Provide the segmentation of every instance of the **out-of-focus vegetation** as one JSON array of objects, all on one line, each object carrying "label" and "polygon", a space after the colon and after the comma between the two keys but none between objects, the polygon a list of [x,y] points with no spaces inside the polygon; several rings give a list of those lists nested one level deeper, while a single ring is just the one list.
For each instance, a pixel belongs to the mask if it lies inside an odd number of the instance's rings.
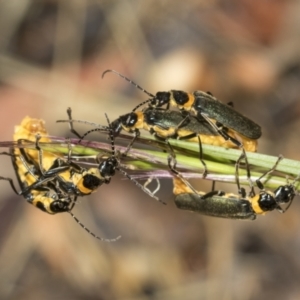
[{"label": "out-of-focus vegetation", "polygon": [[[161,90],[177,89],[210,91],[223,102],[233,102],[236,109],[262,125],[263,135],[259,143],[259,152],[271,155],[283,154],[287,158],[299,160],[300,39],[299,1],[232,0],[226,1],[91,1],[53,1],[13,0],[0,2],[0,92],[1,114],[0,141],[11,140],[14,128],[25,115],[46,120],[47,129],[52,135],[71,136],[66,124],[55,124],[56,119],[66,119],[66,108],[72,106],[74,117],[105,125],[105,112],[112,121],[148,97],[112,73],[101,79],[102,72],[107,69],[114,69],[129,77],[152,93]],[[27,204],[24,199],[13,194],[7,182],[1,182],[0,217],[0,299],[149,299],[154,297],[158,299],[300,299],[299,277],[300,273],[300,205],[297,197],[289,210],[285,215],[273,212],[253,222],[243,222],[210,218],[176,209],[173,201],[171,180],[163,180],[159,196],[169,205],[161,205],[144,194],[131,183],[117,176],[111,182],[89,197],[82,198],[73,211],[86,226],[99,235],[111,238],[122,235],[122,239],[115,243],[102,243],[94,239],[80,228],[68,214],[49,216]],[[9,157],[2,155],[0,175],[15,178]],[[195,179],[193,183],[197,189],[209,191],[211,183]],[[217,184],[220,189],[236,192],[236,186]],[[88,127],[77,128],[84,132]]]}]

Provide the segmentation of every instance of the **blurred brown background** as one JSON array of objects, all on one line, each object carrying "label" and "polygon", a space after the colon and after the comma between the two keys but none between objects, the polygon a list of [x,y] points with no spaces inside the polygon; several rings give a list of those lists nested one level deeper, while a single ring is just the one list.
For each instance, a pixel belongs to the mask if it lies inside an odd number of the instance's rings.
[{"label": "blurred brown background", "polygon": [[[0,140],[11,140],[14,126],[26,115],[46,120],[47,128],[52,135],[71,136],[65,124],[55,124],[56,119],[66,119],[66,108],[71,106],[76,118],[105,124],[104,113],[108,113],[111,120],[129,111],[148,96],[113,74],[108,74],[102,81],[101,74],[106,69],[114,69],[126,75],[152,93],[162,90],[177,89],[210,91],[223,102],[233,101],[236,109],[262,125],[263,133],[259,147],[261,153],[299,159],[299,140],[298,135],[300,107],[299,103],[300,81],[300,2],[287,0],[147,1],[91,1],[78,0],[58,1],[9,0],[0,2],[0,121]],[[6,182],[1,182],[0,219],[0,299],[208,299],[300,299],[300,207],[297,199],[290,210],[284,215],[274,212],[253,222],[242,222],[210,218],[176,209],[172,200],[171,181],[162,181],[163,186],[160,195],[169,205],[163,206],[146,196],[131,183],[116,176],[110,185],[103,187],[94,195],[82,199],[73,211],[87,227],[103,237],[112,238],[121,234],[123,239],[111,244],[97,241],[87,234],[66,214],[51,216],[42,213],[14,194]],[[1,175],[15,178],[9,157],[2,156],[1,161]],[[211,185],[197,181],[198,189],[208,190]],[[222,186],[228,191],[236,191],[235,186]]]}]

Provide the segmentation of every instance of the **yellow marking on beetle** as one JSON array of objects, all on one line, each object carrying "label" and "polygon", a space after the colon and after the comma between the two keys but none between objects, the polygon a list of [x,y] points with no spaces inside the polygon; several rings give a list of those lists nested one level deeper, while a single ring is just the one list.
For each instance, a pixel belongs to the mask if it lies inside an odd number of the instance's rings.
[{"label": "yellow marking on beetle", "polygon": [[168,130],[164,129],[163,129],[159,126],[153,125],[155,126],[150,126],[148,127],[152,127],[156,134],[160,137],[165,138],[170,138],[168,137],[172,136],[176,134],[176,129],[172,127],[171,126]]},{"label": "yellow marking on beetle", "polygon": [[[173,179],[173,194],[176,195],[184,194],[187,193],[194,194],[196,193],[179,178],[180,177],[174,176]],[[197,190],[197,193],[201,196],[202,196],[206,193],[202,192],[198,192]]]},{"label": "yellow marking on beetle", "polygon": [[90,188],[86,188],[83,183],[84,178],[82,176],[79,181],[78,179],[76,186],[81,193],[85,195],[88,195],[95,191],[96,190],[91,190]]},{"label": "yellow marking on beetle", "polygon": [[[40,142],[50,143],[51,141],[48,136],[48,133],[45,127],[45,121],[41,119],[34,119],[27,116],[22,120],[20,125],[15,126],[15,131],[13,137],[13,141],[17,141],[21,139],[25,139],[31,141],[35,143],[36,141],[36,136],[38,133],[41,137]],[[46,171],[52,166],[53,162],[58,156],[48,152],[43,151],[43,166]],[[30,159],[38,163],[39,151],[36,149],[31,149],[27,148],[29,149],[24,149]],[[20,156],[20,150],[16,148],[15,150],[15,154]]]},{"label": "yellow marking on beetle", "polygon": [[84,176],[89,175],[93,175],[101,180],[100,171],[96,168],[90,168],[89,170],[85,170],[81,173],[77,173],[75,172],[71,175],[69,170],[65,172],[60,173],[59,175],[64,181],[69,182],[71,181],[72,183],[78,190],[81,194],[88,195],[96,191],[99,186],[98,186],[94,189],[89,188],[85,187],[83,183],[84,179]]},{"label": "yellow marking on beetle", "polygon": [[[200,140],[201,138],[201,143],[210,145],[219,146],[226,148],[240,149],[240,147],[229,140],[226,141],[221,135],[205,135],[199,134]],[[228,134],[232,136],[233,135],[239,140],[243,143],[243,148],[244,146],[245,151],[251,152],[255,152],[257,151],[258,141],[256,140],[250,139],[243,136],[239,134],[232,130],[228,130]],[[182,137],[187,136],[192,133],[192,132],[185,130],[180,129],[177,133],[179,137]],[[190,139],[185,139],[188,141],[192,142],[199,143],[198,137],[197,136]]]},{"label": "yellow marking on beetle", "polygon": [[143,129],[144,127],[145,122],[144,121],[144,116],[143,112],[139,111],[140,112],[136,112],[137,117],[137,121],[134,126],[135,128],[139,129]]},{"label": "yellow marking on beetle", "polygon": [[40,191],[32,190],[31,193],[33,197],[33,199],[31,203],[33,205],[40,208],[43,207],[45,211],[46,212],[50,214],[54,214],[56,213],[52,211],[50,207],[51,204],[53,203],[54,199],[50,197],[44,196]]},{"label": "yellow marking on beetle", "polygon": [[259,203],[258,203],[260,199],[260,193],[251,198],[250,199],[252,207],[252,208],[256,214],[260,214],[264,215],[266,212],[263,211],[259,205]]},{"label": "yellow marking on beetle", "polygon": [[261,196],[265,194],[266,193],[270,195],[275,199],[275,194],[273,192],[269,191],[261,191],[259,194],[254,196],[254,197],[248,199],[252,202],[251,203],[252,207],[256,214],[260,214],[264,215],[269,211],[264,211],[259,205],[259,200],[261,200]]},{"label": "yellow marking on beetle", "polygon": [[[21,159],[20,158],[20,154],[19,149],[15,148],[14,151],[14,157],[15,165],[17,166],[17,170],[19,178],[22,183],[26,183],[27,186],[31,185],[37,181],[37,178],[32,175],[28,170]],[[30,165],[29,167],[31,167]]]},{"label": "yellow marking on beetle", "polygon": [[[194,191],[189,188],[181,179],[177,177],[173,177],[173,193],[174,195],[187,194],[195,194]],[[225,193],[225,194],[221,196],[224,198],[229,198],[237,200],[237,201],[240,200],[240,197],[235,194],[231,193]],[[197,194],[201,197],[207,193],[201,191],[197,191]],[[261,215],[264,212],[260,212]],[[243,200],[247,200],[249,199],[245,199]],[[205,199],[202,200],[205,201]]]}]

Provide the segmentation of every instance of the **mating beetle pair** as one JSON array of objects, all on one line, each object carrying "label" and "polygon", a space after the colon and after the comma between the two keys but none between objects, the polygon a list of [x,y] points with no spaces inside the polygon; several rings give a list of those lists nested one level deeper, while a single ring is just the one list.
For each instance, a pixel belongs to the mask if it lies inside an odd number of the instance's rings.
[{"label": "mating beetle pair", "polygon": [[[211,95],[212,94],[200,91],[196,91],[193,93],[188,93],[183,91],[173,90],[166,92],[159,92],[154,95],[148,92],[126,77],[119,73],[113,70],[107,70],[102,74],[102,78],[107,72],[112,72],[128,81],[151,97],[151,98],[141,103],[132,110],[132,113],[120,117],[119,121],[123,124],[125,131],[128,126],[141,125],[138,124],[140,112],[135,115],[133,113],[140,107],[147,104],[152,108],[161,108],[165,106],[167,110],[171,107],[177,108],[182,112],[182,117],[187,119],[192,116],[196,117],[201,124],[205,123],[209,124],[215,133],[215,136],[221,135],[226,141],[230,141],[232,146],[228,143],[225,147],[242,147],[247,151],[255,152],[257,148],[257,141],[261,135],[261,127],[254,122],[233,109],[231,105],[224,104]],[[166,116],[164,126],[168,126],[167,124],[169,116]]]},{"label": "mating beetle pair", "polygon": [[[103,73],[114,72],[137,87],[151,97],[134,108],[132,112],[121,116],[111,124],[118,134],[122,129],[135,134],[135,138],[139,136],[139,129],[147,130],[158,138],[163,139],[172,138],[183,139],[194,142],[200,141],[204,144],[216,145],[230,148],[241,147],[247,151],[255,152],[257,148],[257,141],[261,135],[261,129],[259,125],[236,111],[232,107],[219,101],[209,93],[198,91],[191,93],[175,90],[164,92],[159,92],[154,95],[148,92],[121,74],[113,70],[108,70]],[[278,187],[274,192],[265,191],[260,180],[265,174],[256,182],[260,190],[259,195],[239,196],[222,192],[198,193],[179,177],[173,177],[174,185],[175,203],[179,208],[192,210],[208,215],[236,219],[255,219],[257,214],[262,214],[275,209],[283,213],[290,205],[295,195],[295,183],[298,177],[292,183]],[[148,108],[141,111],[135,110],[148,103]],[[180,111],[170,111],[169,107],[177,107]],[[288,204],[284,211],[280,204]],[[273,171],[280,159],[267,174]],[[166,105],[166,109],[161,108]],[[249,180],[251,181],[249,170]]]},{"label": "mating beetle pair", "polygon": [[[11,147],[9,153],[1,153],[11,156],[12,162],[21,191],[17,191],[12,179],[4,177],[0,177],[0,179],[8,181],[16,194],[22,196],[30,203],[45,212],[52,214],[66,212],[70,213],[77,223],[97,239],[108,241],[112,241],[116,239],[104,239],[97,236],[84,226],[75,216],[71,211],[76,203],[77,197],[91,194],[93,192],[104,183],[109,183],[116,170],[120,171],[148,194],[158,200],[151,192],[129,176],[125,171],[120,168],[118,159],[115,152],[114,141],[114,136],[111,131],[110,125],[106,128],[110,135],[112,152],[110,156],[100,161],[98,168],[85,169],[70,160],[71,152],[66,160],[65,159],[52,153],[40,150],[40,141],[47,143],[51,143],[43,121],[26,117],[16,129],[13,139],[17,142],[16,147]],[[28,143],[35,144],[35,149],[26,148]]]}]

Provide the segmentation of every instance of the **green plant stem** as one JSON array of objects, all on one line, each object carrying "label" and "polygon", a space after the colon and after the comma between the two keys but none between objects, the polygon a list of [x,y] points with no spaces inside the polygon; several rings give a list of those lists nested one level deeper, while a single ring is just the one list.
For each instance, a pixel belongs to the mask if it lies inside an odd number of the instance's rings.
[{"label": "green plant stem", "polygon": [[[121,165],[129,170],[131,175],[136,178],[144,178],[151,175],[158,177],[173,177],[168,166],[169,147],[165,142],[159,141],[151,136],[141,136],[134,145],[126,157],[119,156],[121,161]],[[231,183],[236,183],[235,176],[236,170],[235,163],[242,153],[241,149],[232,149],[202,144],[203,158],[206,164],[208,172],[206,179],[226,182]],[[177,163],[176,168],[185,178],[202,178],[204,168],[199,158],[199,145],[196,143],[170,139],[169,142],[175,150]],[[84,159],[91,158],[92,164],[97,165],[96,156],[111,155],[111,146],[110,142],[103,143],[86,141],[84,140],[80,142],[76,138],[69,141],[72,145],[72,157],[76,158],[76,162],[80,162]],[[261,180],[266,188],[274,189],[280,185],[285,185],[287,182],[287,175],[292,181],[300,172],[300,162],[294,160],[283,158],[276,167],[276,176],[274,176],[275,172],[265,177]],[[258,153],[247,152],[247,158],[250,165],[252,182],[256,180],[273,167],[278,157],[271,156]],[[53,143],[40,143],[40,147],[45,151],[51,152],[60,155],[66,155],[68,152],[68,144],[65,138],[52,137]],[[239,178],[241,185],[248,185],[244,162],[239,169]],[[120,137],[127,142],[133,137],[125,134]],[[127,149],[123,146],[116,146],[116,150],[122,153]],[[35,143],[29,143],[24,146],[30,148],[35,148]],[[0,147],[9,145],[9,142],[1,142]],[[156,150],[150,150],[144,145],[150,145]],[[299,181],[296,186],[298,190]]]}]

